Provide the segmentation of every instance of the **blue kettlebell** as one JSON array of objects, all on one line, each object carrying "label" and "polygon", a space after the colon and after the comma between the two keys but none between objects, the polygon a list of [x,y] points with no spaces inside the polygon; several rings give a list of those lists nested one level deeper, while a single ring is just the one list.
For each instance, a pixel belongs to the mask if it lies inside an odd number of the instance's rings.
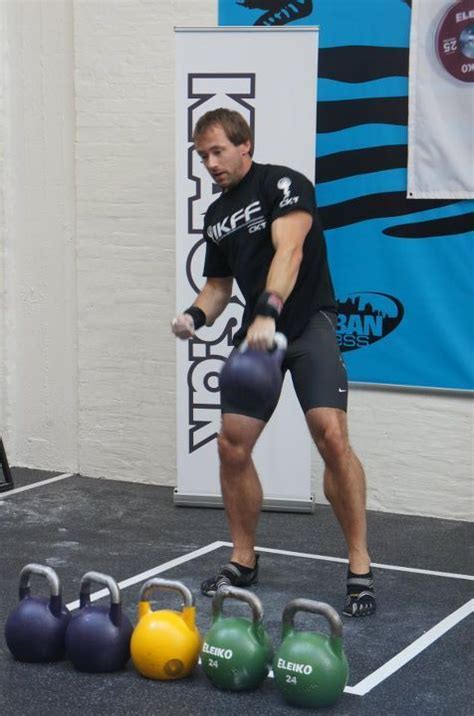
[{"label": "blue kettlebell", "polygon": [[[57,574],[52,568],[38,564],[31,563],[26,565],[20,572],[19,603],[15,609],[10,613],[5,626],[5,636],[8,648],[16,660],[27,662],[48,662],[60,660],[64,657],[65,647],[64,641],[66,629],[71,616],[69,610],[62,605],[60,580]],[[32,574],[45,577],[49,585],[51,595],[49,599],[44,597],[31,597],[30,592],[30,579]]]},{"label": "blue kettlebell", "polygon": [[[130,657],[130,642],[133,629],[131,623],[126,615],[122,613],[120,590],[115,580],[110,576],[97,572],[91,571],[83,575],[80,584],[80,609],[72,617],[66,632],[66,653],[75,668],[80,671],[92,673],[111,672],[124,668]],[[111,598],[110,608],[91,604],[90,595],[91,583],[97,583],[103,585],[109,590]]]},{"label": "blue kettlebell", "polygon": [[220,374],[220,388],[222,398],[231,404],[237,404],[241,408],[252,411],[256,408],[263,409],[274,407],[279,397],[283,379],[281,366],[287,347],[287,338],[281,333],[276,333],[274,339],[275,347],[269,351],[265,351],[249,349],[246,340],[242,343],[238,350],[234,351],[226,362]]}]

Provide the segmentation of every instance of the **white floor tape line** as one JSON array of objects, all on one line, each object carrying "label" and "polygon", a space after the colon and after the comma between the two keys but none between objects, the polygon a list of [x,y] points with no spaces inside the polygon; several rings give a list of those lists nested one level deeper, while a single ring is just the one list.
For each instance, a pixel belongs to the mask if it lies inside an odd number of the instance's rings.
[{"label": "white floor tape line", "polygon": [[[222,546],[221,542],[217,541],[176,558],[168,561],[151,569],[121,581],[117,584],[121,590],[146,580],[168,570],[204,555]],[[110,594],[107,589],[101,589],[91,594],[90,601],[95,601]],[[66,605],[71,611],[79,607],[79,599]]]},{"label": "white floor tape line", "polygon": [[19,493],[30,490],[72,477],[75,473],[66,473],[45,480],[36,482],[6,491],[0,495],[0,501],[3,501],[4,499]]},{"label": "white floor tape line", "polygon": [[[471,581],[474,581],[473,575],[437,571],[379,563],[372,563],[371,567],[375,568],[419,574],[429,576],[434,576]],[[335,558],[322,555],[262,547],[256,545],[255,549],[259,552],[311,559],[339,563],[347,564],[348,560],[344,558]],[[232,543],[222,542],[221,545],[227,547],[232,547]]]},{"label": "white floor tape line", "polygon": [[437,624],[417,639],[378,669],[352,687],[351,688],[351,693],[361,696],[365,695],[375,687],[409,662],[446,633],[457,624],[470,614],[474,613],[474,599],[471,599],[451,614]]}]

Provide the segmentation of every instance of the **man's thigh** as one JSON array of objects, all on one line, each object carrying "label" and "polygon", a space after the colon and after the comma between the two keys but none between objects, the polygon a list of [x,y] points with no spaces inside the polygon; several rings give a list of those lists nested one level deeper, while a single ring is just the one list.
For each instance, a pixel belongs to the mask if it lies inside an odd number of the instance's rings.
[{"label": "man's thigh", "polygon": [[265,421],[241,414],[231,413],[224,413],[222,416],[221,428],[219,438],[223,438],[236,446],[242,447],[251,452],[256,442],[266,425]]},{"label": "man's thigh", "polygon": [[347,408],[347,400],[348,386],[346,369],[337,342],[335,314],[319,311],[312,318],[302,335],[295,341],[290,344],[282,367],[290,371],[297,396],[304,413],[315,408],[334,408],[345,412]]}]

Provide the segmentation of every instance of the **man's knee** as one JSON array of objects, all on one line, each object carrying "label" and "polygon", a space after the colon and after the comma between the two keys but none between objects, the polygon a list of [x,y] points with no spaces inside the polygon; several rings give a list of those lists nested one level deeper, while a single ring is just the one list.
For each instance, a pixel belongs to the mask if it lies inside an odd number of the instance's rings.
[{"label": "man's knee", "polygon": [[342,431],[336,428],[331,427],[324,430],[321,435],[320,439],[317,443],[317,446],[324,460],[330,464],[336,463],[344,460],[348,458],[350,454],[350,446],[346,434]]},{"label": "man's knee", "polygon": [[242,443],[233,441],[224,433],[220,433],[218,437],[218,451],[220,462],[227,467],[237,470],[243,469],[249,462],[251,454],[250,450]]},{"label": "man's knee", "polygon": [[319,451],[326,463],[333,464],[347,459],[350,454],[351,450],[348,438],[345,416],[343,417],[336,413],[331,412],[315,421],[311,431]]}]

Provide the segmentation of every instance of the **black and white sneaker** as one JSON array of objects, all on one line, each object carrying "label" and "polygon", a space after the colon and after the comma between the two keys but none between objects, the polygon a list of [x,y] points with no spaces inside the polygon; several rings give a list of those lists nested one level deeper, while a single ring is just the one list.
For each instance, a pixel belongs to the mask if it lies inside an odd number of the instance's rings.
[{"label": "black and white sneaker", "polygon": [[371,571],[364,575],[356,575],[350,572],[348,573],[347,584],[347,593],[343,611],[343,616],[356,617],[370,616],[376,612],[376,603],[374,591],[374,579]]},{"label": "black and white sneaker", "polygon": [[218,573],[214,576],[204,581],[201,585],[201,591],[203,595],[211,597],[221,588],[227,586],[234,586],[243,588],[247,588],[258,582],[258,565],[259,555],[257,555],[254,568],[249,568],[232,561],[222,565]]}]

